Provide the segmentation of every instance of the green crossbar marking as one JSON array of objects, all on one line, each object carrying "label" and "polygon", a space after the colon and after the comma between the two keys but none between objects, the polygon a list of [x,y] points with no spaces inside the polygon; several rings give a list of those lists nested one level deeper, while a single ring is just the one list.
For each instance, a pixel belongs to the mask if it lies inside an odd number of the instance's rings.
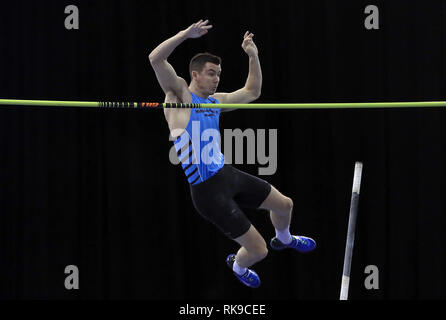
[{"label": "green crossbar marking", "polygon": [[31,100],[5,99],[0,99],[0,106],[35,106],[58,107],[82,107],[113,108],[128,108],[129,106],[133,108],[174,108],[214,108],[223,109],[227,108],[248,109],[350,109],[373,108],[415,108],[438,107],[446,107],[446,101],[430,101],[408,102],[376,102],[344,103],[340,102],[332,103],[262,103],[240,104],[192,104],[170,103],[148,103],[126,102],[99,102],[77,101]]}]

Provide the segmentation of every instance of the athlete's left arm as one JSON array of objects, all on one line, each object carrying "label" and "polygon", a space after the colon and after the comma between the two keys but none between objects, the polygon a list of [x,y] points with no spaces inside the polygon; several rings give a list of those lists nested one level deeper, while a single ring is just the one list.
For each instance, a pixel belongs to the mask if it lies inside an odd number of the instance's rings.
[{"label": "athlete's left arm", "polygon": [[[254,34],[250,33],[247,31],[244,36],[244,39],[242,45],[243,50],[245,51],[249,58],[249,72],[247,80],[244,87],[236,91],[229,93],[215,93],[212,97],[218,100],[221,104],[226,104],[249,103],[259,98],[261,93],[262,81],[262,75],[261,68],[258,56],[258,50],[252,39]],[[235,108],[233,109],[221,109],[222,112],[236,110]]]}]

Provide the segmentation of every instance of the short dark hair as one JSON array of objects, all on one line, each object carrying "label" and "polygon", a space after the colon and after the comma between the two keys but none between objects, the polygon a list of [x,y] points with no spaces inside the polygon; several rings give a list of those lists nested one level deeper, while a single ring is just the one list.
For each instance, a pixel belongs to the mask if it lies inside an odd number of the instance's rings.
[{"label": "short dark hair", "polygon": [[217,56],[207,52],[203,53],[199,53],[194,56],[190,61],[189,67],[189,71],[192,78],[192,71],[197,71],[201,73],[207,61],[208,62],[218,65],[222,64],[221,63],[221,58]]}]

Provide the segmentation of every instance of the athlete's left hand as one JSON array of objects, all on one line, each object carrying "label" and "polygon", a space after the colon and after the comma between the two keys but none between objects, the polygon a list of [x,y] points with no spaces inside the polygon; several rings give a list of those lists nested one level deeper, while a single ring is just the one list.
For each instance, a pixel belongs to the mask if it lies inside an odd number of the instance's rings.
[{"label": "athlete's left hand", "polygon": [[252,39],[254,35],[248,31],[244,34],[244,39],[242,43],[242,47],[244,51],[248,54],[249,57],[258,55],[258,50],[253,40]]}]

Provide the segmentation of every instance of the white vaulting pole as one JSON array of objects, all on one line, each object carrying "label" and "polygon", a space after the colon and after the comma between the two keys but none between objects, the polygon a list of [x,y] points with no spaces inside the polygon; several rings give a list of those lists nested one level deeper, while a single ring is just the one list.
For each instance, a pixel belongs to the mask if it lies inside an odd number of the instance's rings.
[{"label": "white vaulting pole", "polygon": [[343,271],[341,286],[340,296],[340,300],[348,300],[348,296],[350,277],[351,264],[354,244],[355,231],[359,200],[362,170],[363,165],[360,161],[355,163],[354,173],[352,193],[351,200],[348,225],[347,238],[345,252]]}]

